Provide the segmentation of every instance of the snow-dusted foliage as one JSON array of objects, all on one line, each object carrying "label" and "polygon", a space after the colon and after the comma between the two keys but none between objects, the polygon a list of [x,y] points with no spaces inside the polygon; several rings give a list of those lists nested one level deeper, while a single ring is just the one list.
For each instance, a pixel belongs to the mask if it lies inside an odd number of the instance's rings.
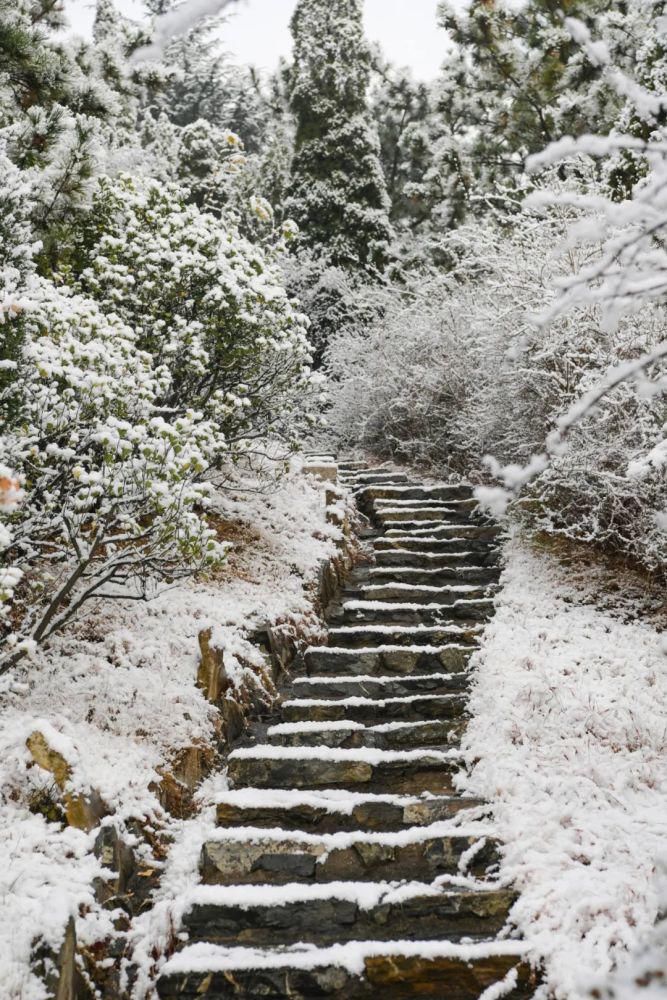
[{"label": "snow-dusted foliage", "polygon": [[182,414],[193,408],[216,423],[215,452],[220,456],[247,452],[268,437],[290,438],[292,417],[307,409],[308,396],[314,383],[310,369],[305,317],[297,312],[284,289],[277,259],[238,234],[234,226],[185,203],[181,190],[175,187],[126,177],[102,182],[93,201],[93,210],[75,245],[76,287],[122,318],[135,331],[139,348],[151,354],[155,371],[169,370],[169,382],[159,394],[158,405],[165,414]]},{"label": "snow-dusted foliage", "polygon": [[[298,426],[310,420],[319,380],[312,377],[305,320],[286,295],[279,261],[289,230],[274,226],[271,206],[248,189],[230,198],[228,176],[244,161],[243,144],[231,129],[198,121],[176,125],[165,116],[147,120],[140,104],[170,79],[168,68],[153,61],[130,68],[126,57],[145,43],[151,33],[118,17],[108,1],[98,5],[93,44],[56,35],[62,21],[52,3],[5,5],[0,10],[6,59],[0,72],[2,216],[0,223],[0,438],[4,482],[18,481],[25,490],[20,506],[5,513],[2,537],[3,668],[71,620],[91,597],[148,597],[165,581],[172,582],[221,557],[224,553],[205,517],[210,487],[205,481],[212,469],[264,451],[269,439],[291,449]],[[144,172],[159,163],[159,143],[139,144],[157,132],[165,155],[156,181]],[[103,166],[134,165],[135,175],[95,176]],[[238,230],[244,214],[255,221]]]},{"label": "snow-dusted foliage", "polygon": [[15,595],[14,630],[5,639],[2,665],[8,666],[19,651],[45,639],[72,617],[84,602],[95,595],[143,597],[163,579],[172,580],[224,554],[202,515],[210,488],[198,482],[214,444],[214,428],[189,412],[164,416],[158,409],[157,400],[168,391],[169,375],[165,368],[154,372],[151,356],[137,349],[135,333],[116,316],[108,317],[90,300],[58,290],[49,282],[35,279],[30,288],[30,299],[20,320],[24,328],[24,343],[15,384],[0,400],[4,429],[0,439],[3,457],[27,485],[26,495],[13,521],[13,536],[6,550],[24,577],[21,595]]},{"label": "snow-dusted foliage", "polygon": [[[377,317],[370,327],[362,321],[333,340],[327,359],[337,383],[329,423],[348,446],[360,439],[376,453],[483,479],[489,470],[484,457],[491,455],[502,465],[524,467],[539,453],[562,412],[605,376],[615,364],[638,357],[662,340],[665,320],[663,307],[653,304],[625,317],[613,333],[602,328],[600,307],[584,302],[544,330],[535,325],[534,312],[541,306],[547,310],[557,297],[555,285],[568,280],[601,249],[568,247],[566,238],[577,212],[563,205],[544,212],[524,211],[509,228],[490,222],[468,224],[440,244],[451,260],[450,273],[416,277],[404,286],[377,291],[366,301]],[[525,488],[515,510],[540,528],[622,550],[655,569],[667,553],[667,540],[661,528],[664,480],[649,454],[661,438],[665,412],[660,398],[636,385],[620,385],[576,429],[545,471]]]},{"label": "snow-dusted foliage", "polygon": [[297,121],[292,177],[286,209],[303,231],[306,245],[317,248],[328,264],[353,269],[383,267],[391,232],[388,220],[389,203],[379,157],[379,141],[367,110],[370,56],[363,35],[361,3],[357,0],[299,0],[293,17],[294,63],[290,83],[291,106]]}]

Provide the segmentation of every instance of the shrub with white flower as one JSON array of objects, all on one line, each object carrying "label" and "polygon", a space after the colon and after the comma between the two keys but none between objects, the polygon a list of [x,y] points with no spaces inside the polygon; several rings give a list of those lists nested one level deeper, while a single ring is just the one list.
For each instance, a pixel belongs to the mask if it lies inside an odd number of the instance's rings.
[{"label": "shrub with white flower", "polygon": [[71,271],[64,276],[108,311],[113,311],[136,331],[138,347],[152,355],[155,375],[170,374],[158,392],[160,411],[166,416],[181,415],[192,407],[215,424],[218,461],[252,451],[254,443],[271,438],[291,442],[298,418],[309,418],[309,400],[313,392],[306,318],[298,312],[285,291],[278,256],[243,237],[232,223],[215,217],[186,202],[185,193],[176,186],[125,178],[101,181],[88,222],[75,249]]},{"label": "shrub with white flower", "polygon": [[45,640],[68,621],[93,597],[145,598],[162,582],[171,582],[223,557],[224,551],[204,518],[210,487],[200,479],[216,446],[214,426],[191,409],[165,416],[157,403],[170,392],[170,377],[166,367],[155,368],[150,355],[137,349],[135,334],[116,314],[104,314],[96,303],[82,296],[57,289],[47,280],[32,279],[29,306],[19,319],[23,329],[23,349],[13,390],[0,395],[0,451],[12,474],[2,477],[11,484],[20,477],[26,496],[13,517],[12,538],[5,537],[4,561],[21,575],[20,589],[15,593],[12,634],[5,634],[0,672],[7,669],[25,650]]}]

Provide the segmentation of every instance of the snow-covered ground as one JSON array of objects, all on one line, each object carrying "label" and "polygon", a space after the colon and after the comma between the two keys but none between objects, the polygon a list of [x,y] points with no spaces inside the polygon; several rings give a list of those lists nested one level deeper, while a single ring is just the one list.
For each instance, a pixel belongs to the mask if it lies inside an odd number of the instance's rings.
[{"label": "snow-covered ground", "polygon": [[509,545],[496,614],[473,661],[477,675],[470,708],[474,717],[465,737],[464,750],[475,766],[465,789],[493,802],[498,835],[505,843],[503,873],[522,892],[512,915],[535,957],[544,961],[546,986],[561,1000],[580,1000],[603,982],[616,962],[629,991],[615,994],[628,999],[640,993],[624,970],[633,968],[635,956],[649,941],[664,892],[664,875],[667,858],[667,663],[660,634],[662,609],[634,574],[581,562],[581,551],[565,562],[547,550],[531,548],[517,536]]},{"label": "snow-covered ground", "polygon": [[1,680],[0,707],[0,979],[3,1000],[42,1000],[47,994],[28,968],[31,945],[41,935],[51,946],[59,944],[68,915],[78,914],[77,931],[84,942],[93,943],[111,930],[111,915],[95,904],[91,884],[101,867],[91,852],[93,835],[48,821],[35,807],[53,790],[53,777],[33,762],[25,740],[39,730],[69,764],[72,791],[96,789],[118,822],[135,816],[159,826],[167,821],[156,794],[160,773],[185,747],[214,744],[216,713],[195,685],[199,632],[212,625],[217,645],[224,649],[226,669],[241,678],[258,654],[246,635],[263,624],[295,620],[303,630],[319,628],[312,601],[318,565],[333,552],[341,531],[326,521],[323,485],[294,471],[273,493],[227,494],[219,500],[220,534],[236,542],[227,564],[210,579],[176,587],[149,604],[127,602],[98,607],[32,661]]}]

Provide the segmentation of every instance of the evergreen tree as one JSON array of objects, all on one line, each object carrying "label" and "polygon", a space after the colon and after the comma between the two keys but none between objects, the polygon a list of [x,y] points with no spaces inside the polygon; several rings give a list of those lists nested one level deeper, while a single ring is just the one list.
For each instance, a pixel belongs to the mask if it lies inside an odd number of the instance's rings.
[{"label": "evergreen tree", "polygon": [[395,225],[406,224],[417,227],[427,216],[417,186],[432,162],[431,126],[432,106],[430,87],[423,82],[415,81],[409,71],[398,69],[387,63],[377,63],[371,102],[373,118],[377,124],[380,142],[381,160],[391,206],[391,220]]},{"label": "evergreen tree", "polygon": [[370,53],[363,35],[361,0],[299,0],[291,24],[294,41],[294,62],[290,90],[291,107],[296,119],[295,149],[286,212],[299,224],[304,242],[325,264],[353,272],[372,272],[385,266],[391,234],[389,219],[389,201],[379,155],[378,136],[370,117],[367,101],[370,73]]},{"label": "evergreen tree", "polygon": [[638,40],[629,29],[631,18],[625,4],[610,5],[608,0],[528,0],[519,6],[496,0],[474,0],[463,10],[445,0],[439,6],[439,20],[454,43],[437,86],[434,164],[425,177],[421,197],[439,209],[441,223],[457,226],[475,199],[478,208],[504,186],[522,187],[524,158],[565,135],[577,136],[593,131],[608,132],[616,123],[622,104],[614,88],[610,86],[603,66],[590,59],[566,19],[576,18],[613,52],[616,65],[624,66],[633,60]]}]

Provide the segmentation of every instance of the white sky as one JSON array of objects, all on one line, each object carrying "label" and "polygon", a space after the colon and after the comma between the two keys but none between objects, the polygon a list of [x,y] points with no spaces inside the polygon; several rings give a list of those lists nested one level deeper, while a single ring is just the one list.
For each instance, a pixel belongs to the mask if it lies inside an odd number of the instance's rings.
[{"label": "white sky", "polygon": [[[410,66],[418,78],[429,79],[435,76],[446,51],[446,34],[436,26],[437,0],[364,0],[367,37],[372,42],[379,42],[388,58],[397,64]],[[223,31],[225,46],[239,61],[266,69],[273,69],[280,55],[290,55],[291,45],[288,24],[297,0],[242,0]],[[95,4],[90,0],[65,0],[65,6],[72,29],[81,34],[89,35]],[[116,5],[121,12],[137,19],[141,18],[143,8],[139,0],[116,0]]]}]

